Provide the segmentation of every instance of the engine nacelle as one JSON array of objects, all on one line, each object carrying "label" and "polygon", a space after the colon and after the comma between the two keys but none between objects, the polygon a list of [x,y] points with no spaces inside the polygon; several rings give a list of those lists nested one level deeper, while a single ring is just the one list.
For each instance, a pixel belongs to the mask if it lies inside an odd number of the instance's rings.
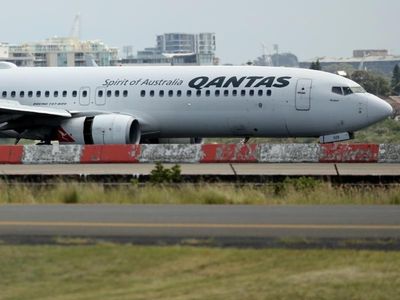
[{"label": "engine nacelle", "polygon": [[139,144],[141,136],[140,126],[138,121],[131,116],[116,114],[104,114],[91,117],[79,117],[65,120],[61,124],[57,131],[57,135],[56,139],[61,143],[90,144]]}]

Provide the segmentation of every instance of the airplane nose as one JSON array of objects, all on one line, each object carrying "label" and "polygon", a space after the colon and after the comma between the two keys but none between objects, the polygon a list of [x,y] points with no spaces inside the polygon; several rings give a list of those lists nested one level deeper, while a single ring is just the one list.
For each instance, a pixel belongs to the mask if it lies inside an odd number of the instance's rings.
[{"label": "airplane nose", "polygon": [[379,98],[374,96],[374,97],[369,99],[368,104],[368,117],[369,121],[374,123],[382,120],[388,117],[393,115],[393,109],[391,105],[385,101]]}]

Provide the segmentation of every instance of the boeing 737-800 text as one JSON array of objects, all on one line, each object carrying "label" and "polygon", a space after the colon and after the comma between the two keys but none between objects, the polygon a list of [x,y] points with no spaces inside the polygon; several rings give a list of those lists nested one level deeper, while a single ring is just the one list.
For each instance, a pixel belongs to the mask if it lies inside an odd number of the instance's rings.
[{"label": "boeing 737-800 text", "polygon": [[392,107],[380,98],[365,92],[360,85],[346,78],[325,72],[293,68],[244,66],[184,67],[139,67],[19,68],[12,64],[3,62],[0,65],[0,134],[5,137],[32,139],[49,143],[57,140],[62,143],[93,144],[124,144],[184,141],[195,141],[199,138],[212,137],[320,137],[323,143],[349,139],[354,132],[392,115]]}]

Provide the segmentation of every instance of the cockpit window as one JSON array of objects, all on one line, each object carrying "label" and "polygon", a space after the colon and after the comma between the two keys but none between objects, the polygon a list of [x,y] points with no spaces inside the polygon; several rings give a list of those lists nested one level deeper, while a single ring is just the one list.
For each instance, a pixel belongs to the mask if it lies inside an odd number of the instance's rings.
[{"label": "cockpit window", "polygon": [[336,94],[343,95],[349,95],[355,93],[366,93],[366,91],[360,86],[357,86],[353,87],[332,87],[332,92]]},{"label": "cockpit window", "polygon": [[332,92],[336,94],[343,95],[342,88],[340,87],[332,87]]},{"label": "cockpit window", "polygon": [[345,95],[349,95],[353,93],[352,89],[349,87],[343,87],[344,96]]},{"label": "cockpit window", "polygon": [[355,93],[366,93],[365,89],[364,88],[360,86],[355,86],[357,87],[351,87],[352,92]]}]

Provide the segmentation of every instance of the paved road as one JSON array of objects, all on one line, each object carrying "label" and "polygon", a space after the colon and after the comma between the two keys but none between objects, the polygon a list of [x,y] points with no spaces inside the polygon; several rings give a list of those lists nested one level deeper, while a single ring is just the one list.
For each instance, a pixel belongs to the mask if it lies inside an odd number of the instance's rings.
[{"label": "paved road", "polygon": [[44,237],[77,237],[122,239],[134,241],[146,241],[152,243],[173,239],[178,240],[199,238],[204,239],[210,238],[215,240],[234,239],[236,246],[251,240],[255,243],[264,243],[269,239],[301,238],[322,239],[327,240],[332,239],[387,239],[400,240],[400,207],[394,206],[243,206],[147,205],[44,205],[29,206],[11,205],[9,206],[0,206],[0,240],[15,239],[27,239],[31,242],[39,241]]},{"label": "paved road", "polygon": [[[350,175],[363,176],[367,175],[380,176],[400,176],[400,164],[330,164],[308,163],[278,164],[262,164],[256,163],[254,164],[181,164],[182,174],[185,175],[286,175],[296,175],[305,176],[309,175],[320,176]],[[154,164],[69,164],[65,165],[0,165],[0,174],[4,175],[106,175],[149,175],[154,168]],[[168,163],[164,166],[169,167]]]}]

